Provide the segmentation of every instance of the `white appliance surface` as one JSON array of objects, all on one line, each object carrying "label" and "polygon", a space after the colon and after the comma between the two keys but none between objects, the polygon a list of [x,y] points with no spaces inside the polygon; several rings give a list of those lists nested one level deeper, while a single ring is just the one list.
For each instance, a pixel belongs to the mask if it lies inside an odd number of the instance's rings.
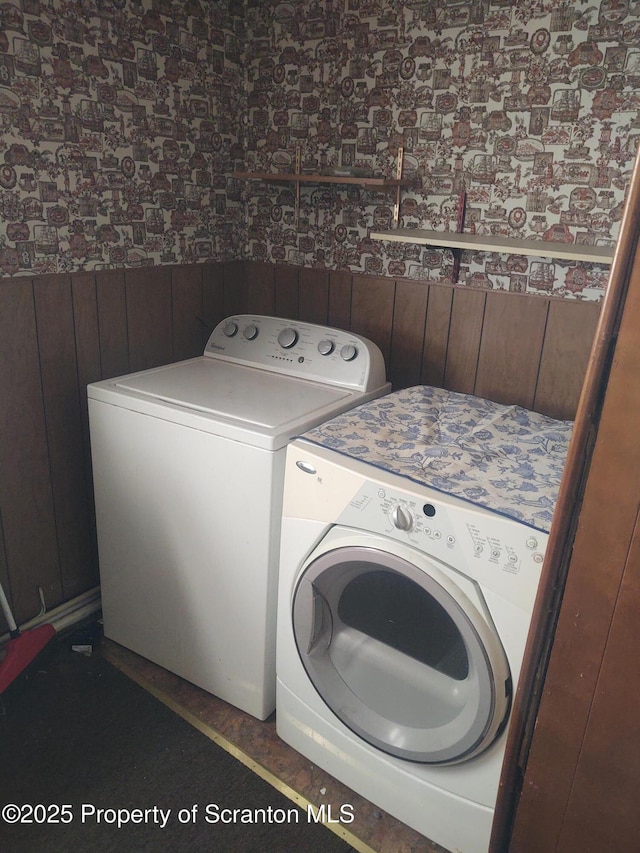
[{"label": "white appliance surface", "polygon": [[272,450],[284,447],[291,437],[307,429],[309,425],[367,399],[360,391],[344,388],[338,388],[242,365],[201,357],[191,360],[103,382],[90,388],[91,398],[124,407],[147,415],[171,419],[177,423]]},{"label": "white appliance surface", "polygon": [[262,720],[275,708],[275,624],[278,558],[285,447],[292,436],[349,407],[387,392],[382,355],[374,344],[350,333],[305,323],[251,315],[235,315],[215,328],[201,357],[91,384],[88,393],[104,626],[105,635]]},{"label": "white appliance surface", "polygon": [[352,396],[354,392],[249,367],[203,358],[130,377],[116,383],[117,388],[208,414],[214,419],[224,418],[245,425],[259,427],[267,430],[282,429],[283,425],[300,421],[310,412],[315,412],[329,405],[334,410],[337,402]]},{"label": "white appliance surface", "polygon": [[[348,786],[438,844],[457,853],[487,853],[508,727],[509,702],[517,684],[548,534],[348,456],[299,438],[288,445],[285,473],[279,579],[277,643],[277,731],[282,739]],[[396,639],[377,641],[374,631],[351,624],[353,614],[344,614],[349,583],[341,580],[338,569],[359,581],[367,577],[366,566],[375,568],[371,575],[400,573],[428,589],[437,588],[464,633],[467,614],[474,628],[467,635],[480,642],[480,651],[469,655],[469,672],[448,677],[451,662],[422,664],[393,647]],[[413,741],[420,746],[423,727],[429,747],[437,755],[442,742],[465,743],[458,727],[475,726],[472,705],[477,702],[487,716],[487,727],[456,755],[455,750],[442,760],[407,760]],[[493,661],[493,698],[486,702],[486,688],[475,691],[472,678],[484,661]],[[381,600],[379,610],[384,622],[394,606]],[[339,693],[337,701],[324,688],[325,684]],[[360,586],[355,609],[365,600]],[[401,605],[412,604],[412,593]],[[303,616],[308,604],[309,625]],[[401,622],[404,610],[396,610]]]}]

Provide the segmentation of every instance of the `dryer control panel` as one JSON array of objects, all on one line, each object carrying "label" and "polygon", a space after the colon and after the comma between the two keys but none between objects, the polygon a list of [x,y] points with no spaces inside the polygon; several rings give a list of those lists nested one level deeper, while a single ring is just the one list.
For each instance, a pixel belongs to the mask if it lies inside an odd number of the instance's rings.
[{"label": "dryer control panel", "polygon": [[382,353],[375,343],[353,333],[309,323],[266,316],[245,314],[231,316],[219,323],[212,333],[205,348],[204,355],[288,375],[365,392],[383,388],[389,390]]},{"label": "dryer control panel", "polygon": [[537,588],[548,535],[510,519],[431,489],[417,486],[411,491],[398,490],[379,482],[366,481],[336,519],[339,524],[382,535],[401,541],[438,560],[474,581],[523,606],[530,606]]}]

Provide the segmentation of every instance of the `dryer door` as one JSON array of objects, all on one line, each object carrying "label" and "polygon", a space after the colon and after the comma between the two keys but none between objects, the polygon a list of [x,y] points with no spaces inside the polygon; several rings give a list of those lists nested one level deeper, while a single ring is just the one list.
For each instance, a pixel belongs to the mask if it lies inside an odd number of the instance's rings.
[{"label": "dryer door", "polygon": [[492,626],[477,606],[436,562],[417,552],[391,544],[393,551],[355,545],[335,548],[310,559],[300,577],[294,593],[292,617],[297,647],[307,674],[326,704],[346,726],[367,742],[393,756],[426,764],[446,764],[468,760],[492,744],[506,719],[512,697],[509,669],[504,650]]}]

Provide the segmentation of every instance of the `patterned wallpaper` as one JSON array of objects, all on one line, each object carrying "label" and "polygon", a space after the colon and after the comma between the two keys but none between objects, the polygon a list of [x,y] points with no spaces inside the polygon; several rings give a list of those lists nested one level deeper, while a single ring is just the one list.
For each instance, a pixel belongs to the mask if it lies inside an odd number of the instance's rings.
[{"label": "patterned wallpaper", "polygon": [[226,183],[235,162],[243,160],[238,137],[238,92],[243,90],[241,4],[228,0],[209,3],[191,0],[10,0],[0,3],[0,270],[5,276],[177,263],[238,256],[242,244],[244,206]]},{"label": "patterned wallpaper", "polygon": [[[389,226],[394,197],[351,186],[304,185],[296,223],[293,185],[245,181],[232,176],[235,169],[293,171],[298,150],[304,172],[344,170],[394,177],[398,148],[405,149],[405,176],[414,182],[402,195],[401,226],[454,229],[459,193],[467,192],[465,231],[608,245],[615,240],[640,131],[640,1],[474,0],[121,0],[7,0],[0,5],[0,274],[5,276],[189,262],[242,257],[435,281],[450,274],[451,254],[418,245],[371,241],[369,233]],[[608,268],[516,256],[464,252],[459,281],[470,285],[599,300],[608,278]]]},{"label": "patterned wallpaper", "polygon": [[[270,3],[247,0],[247,34],[252,53],[248,84],[247,162],[251,170],[293,170],[298,147],[304,171],[355,169],[368,174],[394,176],[398,148],[405,149],[405,176],[415,178],[415,186],[402,194],[401,226],[454,231],[459,193],[466,191],[466,232],[601,245],[614,243],[640,131],[640,4],[635,0],[471,0],[330,0]],[[434,281],[451,275],[451,254],[419,245],[370,241],[368,234],[391,224],[393,197],[329,185],[302,188],[299,228],[293,228],[292,193],[286,187],[264,184],[247,189],[250,253],[252,257]],[[604,266],[550,262],[544,259],[464,252],[459,281],[470,285],[588,299],[600,299],[610,271]]]}]

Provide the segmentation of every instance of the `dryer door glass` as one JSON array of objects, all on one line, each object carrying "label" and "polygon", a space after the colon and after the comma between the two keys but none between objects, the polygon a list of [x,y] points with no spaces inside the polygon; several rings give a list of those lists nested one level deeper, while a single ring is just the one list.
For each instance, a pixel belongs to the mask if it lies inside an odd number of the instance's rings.
[{"label": "dryer door glass", "polygon": [[422,763],[438,764],[464,761],[479,753],[493,741],[509,707],[510,687],[507,661],[496,634],[480,611],[464,594],[454,595],[438,578],[437,566],[427,573],[398,555],[364,547],[342,547],[323,554],[308,565],[296,588],[293,605],[293,623],[298,651],[308,675],[322,698],[343,723],[370,744],[394,756]]},{"label": "dryer door glass", "polygon": [[395,572],[373,569],[358,575],[350,581],[344,589],[338,603],[338,616],[341,623],[381,642],[455,680],[462,681],[469,675],[469,660],[461,634],[448,612],[431,594],[408,578]]}]

